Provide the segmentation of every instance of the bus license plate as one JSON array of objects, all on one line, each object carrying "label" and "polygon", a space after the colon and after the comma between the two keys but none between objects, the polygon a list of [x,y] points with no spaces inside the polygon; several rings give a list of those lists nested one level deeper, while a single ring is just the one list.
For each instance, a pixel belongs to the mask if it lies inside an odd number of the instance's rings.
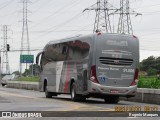
[{"label": "bus license plate", "polygon": [[119,90],[110,90],[110,93],[115,93],[113,94],[119,93]]}]

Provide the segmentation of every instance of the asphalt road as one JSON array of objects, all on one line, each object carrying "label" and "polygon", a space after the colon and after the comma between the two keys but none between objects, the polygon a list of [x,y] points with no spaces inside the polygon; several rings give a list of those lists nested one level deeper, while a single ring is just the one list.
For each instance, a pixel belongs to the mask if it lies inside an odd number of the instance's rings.
[{"label": "asphalt road", "polygon": [[[83,118],[88,117],[85,119],[89,119],[89,117],[94,117],[91,119],[95,120],[104,119],[106,120],[106,117],[102,117],[100,113],[105,113],[112,117],[107,118],[107,120],[119,119],[118,120],[124,119],[123,116],[125,114],[115,112],[115,107],[133,107],[137,106],[141,108],[142,111],[144,111],[144,108],[148,107],[153,108],[158,108],[158,111],[160,111],[160,105],[141,103],[125,101],[121,101],[117,104],[108,104],[104,103],[104,100],[100,99],[94,99],[92,98],[88,99],[84,102],[72,102],[69,95],[60,95],[57,97],[49,98],[45,98],[44,93],[44,92],[35,91],[29,90],[15,89],[3,87],[0,87],[0,111],[14,111],[23,112],[27,111],[38,112],[42,112],[44,116],[54,116],[60,118],[58,119],[63,119],[66,117],[68,118],[67,114],[68,115],[79,116],[81,117],[76,118],[76,119],[80,120]],[[125,112],[122,112],[127,114],[126,117],[124,118],[136,119],[141,120],[145,120],[147,119],[143,117],[131,117],[127,116],[129,114]],[[160,120],[160,118],[155,116],[154,120]],[[28,120],[33,119],[31,118],[27,118]],[[70,118],[74,120],[74,117]],[[148,119],[154,119],[152,118],[146,118]],[[14,119],[19,119],[17,118],[11,118]],[[38,119],[42,119],[44,118],[40,118]],[[82,118],[81,115],[83,116]]]}]

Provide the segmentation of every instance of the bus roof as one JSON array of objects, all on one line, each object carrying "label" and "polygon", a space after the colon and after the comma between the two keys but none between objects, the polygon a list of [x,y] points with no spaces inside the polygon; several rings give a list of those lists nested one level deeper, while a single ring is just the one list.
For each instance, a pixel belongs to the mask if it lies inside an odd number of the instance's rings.
[{"label": "bus roof", "polygon": [[[96,35],[99,35],[98,33],[92,33],[94,34],[82,35],[83,34],[76,35],[72,37],[69,37],[56,40],[52,40],[48,42],[44,48],[45,50],[46,46],[47,46],[51,44],[55,44],[65,42],[71,41],[76,39],[77,38],[81,38],[92,37]],[[100,35],[110,35],[117,36],[115,35],[125,36],[137,38],[133,35],[124,34],[112,33],[101,33]]]}]

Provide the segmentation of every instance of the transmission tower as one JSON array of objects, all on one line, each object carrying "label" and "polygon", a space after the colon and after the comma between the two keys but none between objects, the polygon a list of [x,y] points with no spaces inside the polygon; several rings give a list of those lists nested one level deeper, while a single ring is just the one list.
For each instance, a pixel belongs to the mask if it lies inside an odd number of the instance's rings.
[{"label": "transmission tower", "polygon": [[104,32],[111,33],[112,33],[111,23],[110,22],[109,11],[112,10],[116,10],[112,8],[113,6],[107,1],[109,0],[97,0],[96,7],[94,6],[96,5],[91,6],[91,7],[84,10],[84,11],[87,10],[94,10],[96,11],[96,15],[95,20],[93,32],[101,32],[99,31],[106,33]]},{"label": "transmission tower", "polygon": [[120,0],[120,16],[118,26],[118,32],[117,30],[118,33],[129,34],[133,34],[132,24],[131,23],[130,14],[134,14],[135,13],[131,13],[130,10],[129,4],[129,0]]},{"label": "transmission tower", "polygon": [[7,35],[8,31],[8,26],[7,25],[3,25],[3,41],[4,39],[3,47],[3,53],[2,66],[2,73],[5,74],[10,74],[9,62],[8,53],[8,49],[7,51],[8,48],[7,47],[8,43],[7,45],[8,39],[8,33]]},{"label": "transmission tower", "polygon": [[[29,13],[28,8],[28,3],[32,3],[28,0],[22,0],[21,2],[23,5],[23,18],[22,22],[23,22],[22,30],[21,45],[21,50],[20,55],[25,55],[23,54],[30,55],[30,47],[29,38],[28,25],[28,21],[29,23],[28,18],[28,11]],[[20,63],[20,73],[22,73],[22,63]]]}]

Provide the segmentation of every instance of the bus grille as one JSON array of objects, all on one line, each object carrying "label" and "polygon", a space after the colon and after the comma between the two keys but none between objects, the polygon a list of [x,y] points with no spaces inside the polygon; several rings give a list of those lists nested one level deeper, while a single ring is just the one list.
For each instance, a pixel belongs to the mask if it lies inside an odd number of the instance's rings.
[{"label": "bus grille", "polygon": [[102,64],[113,65],[127,66],[131,66],[133,62],[133,60],[132,59],[118,58],[114,58],[104,57],[100,57],[99,59]]}]

